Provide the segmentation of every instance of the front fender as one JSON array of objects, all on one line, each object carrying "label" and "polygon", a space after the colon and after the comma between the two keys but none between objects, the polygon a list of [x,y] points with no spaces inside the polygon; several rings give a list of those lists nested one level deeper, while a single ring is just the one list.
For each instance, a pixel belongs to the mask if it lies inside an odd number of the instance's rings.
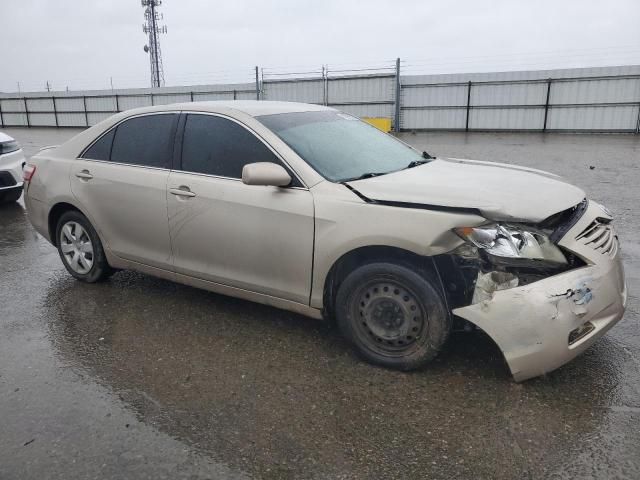
[{"label": "front fender", "polygon": [[375,204],[366,202],[342,185],[323,182],[313,189],[315,212],[315,230],[312,291],[309,304],[315,308],[322,308],[324,287],[327,276],[335,263],[344,255],[359,248],[373,246],[391,247],[404,250],[420,256],[431,256],[449,252],[462,243],[461,239],[451,231],[455,227],[480,224],[484,220],[475,214],[446,212]]}]

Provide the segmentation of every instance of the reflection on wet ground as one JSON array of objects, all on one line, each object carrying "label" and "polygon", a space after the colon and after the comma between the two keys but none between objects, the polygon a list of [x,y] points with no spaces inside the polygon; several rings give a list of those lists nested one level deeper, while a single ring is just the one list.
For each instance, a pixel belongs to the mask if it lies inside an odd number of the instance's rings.
[{"label": "reflection on wet ground", "polygon": [[[520,384],[513,383],[496,345],[480,333],[454,335],[444,353],[425,371],[410,373],[391,372],[360,362],[334,329],[312,319],[132,273],[120,272],[105,284],[87,285],[76,282],[63,270],[54,249],[32,231],[21,204],[0,208],[0,416],[4,423],[0,441],[0,478],[86,478],[92,476],[119,478],[515,478],[638,477],[640,445],[640,336],[637,331],[640,248],[636,239],[640,218],[633,210],[638,190],[603,187],[604,169],[621,170],[620,183],[637,184],[640,176],[629,158],[638,158],[639,142],[632,137],[468,135],[439,134],[407,136],[412,143],[429,142],[429,152],[505,161],[514,149],[526,165],[558,171],[587,189],[615,211],[623,241],[631,300],[625,320],[582,356],[549,376]],[[617,165],[600,164],[591,172],[587,164],[600,162],[607,151]],[[21,131],[23,135],[37,135],[38,131]]]}]

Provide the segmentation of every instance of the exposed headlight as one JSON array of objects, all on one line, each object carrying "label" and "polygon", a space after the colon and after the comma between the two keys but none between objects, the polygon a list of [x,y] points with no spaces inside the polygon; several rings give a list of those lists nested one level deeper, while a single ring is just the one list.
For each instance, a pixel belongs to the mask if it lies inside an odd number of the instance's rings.
[{"label": "exposed headlight", "polygon": [[457,234],[469,243],[491,255],[507,258],[518,258],[534,260],[542,260],[562,264],[568,264],[567,259],[560,249],[553,243],[545,233],[528,226],[523,226],[500,224],[492,224],[478,227],[462,227],[454,230]]},{"label": "exposed headlight", "polygon": [[18,143],[14,140],[4,142],[0,142],[0,155],[13,152],[19,150],[20,147],[19,147]]}]

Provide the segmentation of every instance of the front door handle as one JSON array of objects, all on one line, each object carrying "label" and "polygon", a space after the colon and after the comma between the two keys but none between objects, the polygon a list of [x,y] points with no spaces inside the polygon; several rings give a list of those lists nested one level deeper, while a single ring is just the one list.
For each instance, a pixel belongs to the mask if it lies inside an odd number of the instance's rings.
[{"label": "front door handle", "polygon": [[187,186],[181,186],[177,188],[170,188],[169,191],[172,194],[177,196],[188,197],[195,197],[196,193],[192,192]]},{"label": "front door handle", "polygon": [[76,173],[75,176],[81,179],[88,180],[92,179],[93,177],[93,175],[87,170],[85,169],[81,171]]}]

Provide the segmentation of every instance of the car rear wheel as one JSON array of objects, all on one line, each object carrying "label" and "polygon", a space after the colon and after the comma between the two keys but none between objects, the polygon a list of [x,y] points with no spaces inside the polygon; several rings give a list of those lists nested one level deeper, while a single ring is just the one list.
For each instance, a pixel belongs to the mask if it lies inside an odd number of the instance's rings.
[{"label": "car rear wheel", "polygon": [[22,188],[16,188],[8,191],[0,192],[0,203],[10,203],[18,201],[22,194]]},{"label": "car rear wheel", "polygon": [[410,268],[388,263],[374,263],[360,267],[348,275],[339,288],[336,300],[336,316],[341,331],[355,346],[360,355],[370,362],[385,367],[403,370],[410,370],[422,367],[436,356],[448,337],[451,327],[450,318],[441,296],[431,282]]},{"label": "car rear wheel", "polygon": [[56,231],[56,242],[59,254],[65,267],[70,274],[81,281],[92,283],[107,279],[114,271],[108,264],[101,242],[95,230],[85,216],[76,211],[70,211],[63,214],[58,221]]}]

